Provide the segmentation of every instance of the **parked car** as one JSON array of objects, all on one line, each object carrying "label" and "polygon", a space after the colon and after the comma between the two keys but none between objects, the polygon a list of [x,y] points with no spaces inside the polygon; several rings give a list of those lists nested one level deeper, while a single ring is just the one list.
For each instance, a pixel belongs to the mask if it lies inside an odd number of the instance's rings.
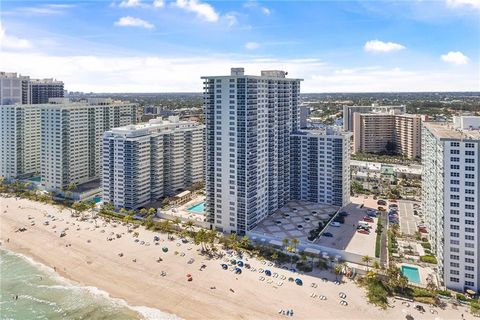
[{"label": "parked car", "polygon": [[397,203],[397,200],[393,199],[389,199],[388,201],[392,203]]},{"label": "parked car", "polygon": [[371,233],[367,230],[363,229],[359,229],[358,231],[357,229],[357,232],[363,234],[368,235]]},{"label": "parked car", "polygon": [[377,217],[377,212],[374,210],[367,210],[367,215],[370,217]]},{"label": "parked car", "polygon": [[341,217],[345,217],[349,215],[350,215],[350,213],[345,211],[342,211],[337,215]]},{"label": "parked car", "polygon": [[329,232],[326,232],[322,234],[323,236],[328,237],[333,237],[333,234]]},{"label": "parked car", "polygon": [[391,204],[389,204],[388,208],[389,206],[389,210],[390,209],[398,210],[398,205],[393,203]]},{"label": "parked car", "polygon": [[330,226],[335,227],[339,227],[342,225],[338,222],[335,221],[331,223]]},{"label": "parked car", "polygon": [[387,202],[384,200],[381,199],[377,201],[377,205],[379,205],[383,206],[387,205]]},{"label": "parked car", "polygon": [[383,212],[387,210],[383,207],[381,206],[378,206],[377,210],[378,208],[378,211],[382,211]]},{"label": "parked car", "polygon": [[345,222],[345,218],[341,216],[338,216],[332,221],[342,224]]},{"label": "parked car", "polygon": [[368,216],[364,216],[363,219],[363,221],[372,223],[374,222],[373,218],[372,218]]}]

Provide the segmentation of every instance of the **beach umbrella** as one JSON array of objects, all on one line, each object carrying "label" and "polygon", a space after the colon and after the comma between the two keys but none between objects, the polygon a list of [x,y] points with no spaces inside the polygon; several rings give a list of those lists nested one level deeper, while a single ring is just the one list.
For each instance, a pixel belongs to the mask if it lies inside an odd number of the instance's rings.
[{"label": "beach umbrella", "polygon": [[244,265],[243,261],[238,261],[237,264],[239,267],[243,267]]},{"label": "beach umbrella", "polygon": [[233,259],[230,261],[232,265],[236,265],[236,261],[237,260]]},{"label": "beach umbrella", "polygon": [[193,276],[190,274],[185,275],[188,277],[186,278],[189,278]]},{"label": "beach umbrella", "polygon": [[414,317],[412,315],[408,314],[407,316],[406,314],[406,319],[409,320],[414,320]]},{"label": "beach umbrella", "polygon": [[303,283],[301,279],[300,278],[296,278],[298,279],[295,279],[295,283],[300,286],[304,284]]},{"label": "beach umbrella", "polygon": [[223,264],[221,265],[224,270],[227,270],[228,268],[229,267],[225,264]]},{"label": "beach umbrella", "polygon": [[272,275],[270,274],[272,274],[270,270],[265,270],[265,275],[270,276]]},{"label": "beach umbrella", "polygon": [[242,270],[241,269],[237,267],[235,270],[236,275],[237,274],[241,274]]},{"label": "beach umbrella", "polygon": [[289,282],[293,282],[294,280],[294,278],[290,277],[288,279]]}]

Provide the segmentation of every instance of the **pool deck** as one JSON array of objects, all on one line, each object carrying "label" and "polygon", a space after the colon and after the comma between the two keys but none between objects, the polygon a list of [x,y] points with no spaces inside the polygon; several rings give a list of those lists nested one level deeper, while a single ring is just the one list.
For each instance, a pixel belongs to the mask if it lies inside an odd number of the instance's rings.
[{"label": "pool deck", "polygon": [[436,278],[434,270],[428,267],[424,267],[417,265],[406,263],[402,263],[398,265],[401,269],[403,265],[404,266],[408,267],[415,268],[417,269],[419,273],[420,283],[417,283],[409,281],[409,283],[416,286],[423,287],[425,288],[427,286],[429,274],[434,276],[432,278],[434,282],[437,282],[437,278]]},{"label": "pool deck", "polygon": [[199,212],[189,211],[188,209],[196,205],[205,201],[205,196],[201,195],[197,195],[189,201],[181,205],[177,206],[173,206],[165,210],[161,210],[161,212],[170,216],[179,217],[185,219],[197,221],[204,221],[205,215],[204,217],[204,212]]}]

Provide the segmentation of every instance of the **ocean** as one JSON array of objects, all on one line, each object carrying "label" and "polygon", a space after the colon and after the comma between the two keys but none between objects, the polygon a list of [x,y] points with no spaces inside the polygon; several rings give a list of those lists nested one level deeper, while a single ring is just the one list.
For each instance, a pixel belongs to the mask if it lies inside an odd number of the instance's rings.
[{"label": "ocean", "polygon": [[0,320],[15,319],[26,320],[30,319],[67,320],[87,319],[92,320],[104,320],[111,319],[120,320],[143,319],[181,319],[173,315],[165,313],[158,310],[145,307],[136,307],[128,306],[124,300],[110,298],[107,293],[92,287],[80,286],[56,274],[53,270],[22,255],[0,248]]}]

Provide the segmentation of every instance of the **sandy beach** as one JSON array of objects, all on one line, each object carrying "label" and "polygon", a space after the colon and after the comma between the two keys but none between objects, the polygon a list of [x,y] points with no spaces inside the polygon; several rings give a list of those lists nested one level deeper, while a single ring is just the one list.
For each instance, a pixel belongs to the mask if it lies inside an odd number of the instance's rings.
[{"label": "sandy beach", "polygon": [[[450,305],[444,310],[437,308],[435,314],[429,313],[430,307],[424,305],[427,312],[423,314],[398,302],[392,302],[390,308],[383,310],[367,303],[364,290],[348,279],[340,285],[334,284],[335,276],[328,272],[318,273],[314,276],[296,273],[275,267],[270,262],[244,257],[244,262],[249,263],[255,271],[243,268],[242,274],[236,274],[231,270],[222,270],[223,259],[210,259],[201,255],[199,247],[190,242],[184,244],[176,235],[173,240],[167,240],[167,235],[149,231],[141,227],[135,230],[139,232],[138,243],[126,227],[118,222],[105,223],[104,219],[81,221],[77,218],[72,218],[69,210],[59,211],[56,207],[23,199],[17,200],[13,198],[0,198],[0,234],[1,246],[23,254],[54,269],[63,276],[83,285],[96,287],[109,293],[112,297],[124,299],[131,305],[155,308],[185,319],[277,319],[289,317],[278,313],[282,309],[293,309],[294,315],[290,318],[303,319],[403,319],[409,313],[416,319],[460,319],[462,312],[466,319],[474,319],[465,309],[454,310]],[[303,287],[282,279],[282,276],[303,279]],[[259,269],[268,269],[278,274],[278,279],[259,273]],[[348,306],[340,305],[339,292],[345,292]],[[326,300],[311,297],[312,293],[325,296]],[[157,246],[154,242],[154,236],[161,237]],[[187,281],[186,274],[191,274],[194,281]],[[65,237],[59,237],[63,229],[67,229]],[[28,229],[23,232],[17,231],[22,225]],[[330,281],[322,281],[321,277],[327,277]],[[168,247],[168,252],[163,252],[162,247]],[[262,281],[258,279],[262,276],[266,278]],[[47,219],[49,224],[43,225]],[[160,256],[162,261],[156,262]],[[201,269],[203,263],[206,267]]]}]

